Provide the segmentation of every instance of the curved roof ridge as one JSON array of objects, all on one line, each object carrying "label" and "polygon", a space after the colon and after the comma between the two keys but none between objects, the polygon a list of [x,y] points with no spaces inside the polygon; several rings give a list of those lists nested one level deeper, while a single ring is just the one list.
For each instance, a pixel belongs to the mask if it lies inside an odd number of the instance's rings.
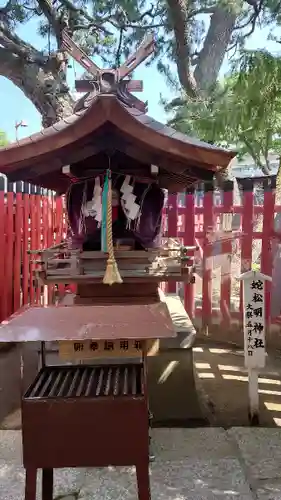
[{"label": "curved roof ridge", "polygon": [[[106,135],[104,145],[96,133],[107,123],[113,125],[113,133],[117,132],[116,137],[122,143],[131,145],[123,151],[130,157],[129,148],[136,150],[141,157],[141,161],[161,164],[166,171],[173,171],[176,167],[179,174],[196,167],[200,179],[199,172],[208,171],[215,173],[219,169],[225,169],[236,154],[232,151],[228,151],[186,135],[154,119],[139,109],[125,104],[113,94],[100,94],[95,96],[89,96],[88,107],[75,112],[43,130],[0,149],[0,171],[9,177],[12,182],[38,176],[43,172],[47,173],[49,164],[49,171],[59,171],[63,165],[70,164],[94,155],[105,149]],[[145,153],[148,160],[144,161],[141,155]]]}]

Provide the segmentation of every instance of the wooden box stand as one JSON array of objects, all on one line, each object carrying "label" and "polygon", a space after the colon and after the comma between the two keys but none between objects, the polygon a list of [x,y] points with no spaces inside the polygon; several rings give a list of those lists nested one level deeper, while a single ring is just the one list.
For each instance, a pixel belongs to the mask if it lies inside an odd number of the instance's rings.
[{"label": "wooden box stand", "polygon": [[[154,339],[175,336],[173,325],[166,304],[152,300],[150,304],[122,303],[39,307],[34,306],[17,314],[0,328],[0,342],[41,342],[41,368],[36,377],[22,398],[22,420],[23,462],[26,472],[25,500],[36,500],[36,484],[37,470],[42,468],[42,500],[53,500],[53,470],[57,468],[78,467],[136,466],[139,500],[150,500],[149,471],[149,417],[146,376],[146,355],[153,351]],[[44,346],[46,341],[59,341],[61,358],[75,362],[83,360],[88,364],[72,364],[53,366],[45,366]],[[107,357],[107,364],[101,364],[101,358]],[[123,362],[116,359],[123,355]]]},{"label": "wooden box stand", "polygon": [[105,467],[110,465],[119,466],[135,465],[137,478],[139,500],[150,500],[149,473],[149,433],[148,412],[143,364],[130,365],[86,366],[73,366],[43,367],[23,398],[22,404],[23,460],[26,473],[25,500],[36,500],[36,483],[37,469],[42,468],[42,500],[53,500],[53,469],[65,467]]}]

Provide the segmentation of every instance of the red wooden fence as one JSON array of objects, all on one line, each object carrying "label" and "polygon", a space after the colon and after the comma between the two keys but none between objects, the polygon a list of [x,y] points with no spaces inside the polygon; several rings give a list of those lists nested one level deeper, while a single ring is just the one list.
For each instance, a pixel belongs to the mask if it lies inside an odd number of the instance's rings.
[{"label": "red wooden fence", "polygon": [[[200,316],[204,328],[208,327],[216,316],[225,328],[230,325],[233,318],[242,318],[240,283],[235,279],[240,273],[250,269],[253,262],[253,248],[258,241],[262,245],[255,264],[263,272],[270,275],[272,271],[271,243],[274,214],[281,212],[281,206],[275,206],[275,187],[273,178],[269,178],[264,181],[262,194],[256,199],[254,181],[247,179],[242,182],[241,202],[233,204],[233,187],[231,182],[226,183],[222,192],[214,192],[211,185],[202,193],[190,191],[183,196],[169,195],[166,210],[166,235],[182,238],[186,245],[192,245],[196,242],[200,248],[196,256],[198,267],[198,274],[195,284],[186,286],[184,292],[185,307],[192,318]],[[2,321],[22,305],[42,302],[43,290],[32,280],[32,273],[35,265],[27,252],[56,244],[64,238],[66,230],[64,212],[63,199],[41,189],[19,182],[15,186],[9,185],[6,193],[3,182],[0,186],[0,320]],[[240,219],[231,238],[220,240],[218,235],[221,214],[231,213],[235,217]],[[270,293],[270,285],[267,285],[267,310],[269,313]],[[176,284],[169,284],[169,292],[176,292]],[[49,300],[53,290],[49,289]],[[65,290],[61,287],[61,294]]]},{"label": "red wooden fence", "polygon": [[[1,251],[0,264],[0,320],[2,321],[8,317],[22,305],[43,302],[43,288],[37,285],[32,277],[35,266],[34,262],[36,255],[32,256],[28,255],[28,251],[37,250],[50,246],[62,240],[65,234],[65,221],[63,203],[63,199],[34,186],[20,182],[15,185],[8,185],[7,191],[4,190],[4,179],[0,178],[0,247]],[[51,297],[52,290],[48,290]]]},{"label": "red wooden fence", "polygon": [[[262,180],[262,186],[251,179],[244,179],[239,181],[240,191],[239,199],[233,203],[233,184],[230,180],[225,183],[224,190],[214,192],[213,187],[209,186],[199,198],[197,191],[188,193],[179,201],[177,196],[173,195],[169,196],[166,211],[166,235],[182,238],[185,244],[190,245],[195,243],[199,245],[196,261],[198,266],[198,271],[195,284],[186,286],[184,292],[184,298],[185,306],[191,318],[200,317],[203,329],[211,325],[214,318],[224,327],[229,327],[233,319],[242,319],[242,296],[241,283],[236,279],[241,273],[253,268],[268,275],[272,275],[272,248],[274,223],[275,215],[281,213],[281,205],[275,206],[275,178],[271,177]],[[221,218],[222,214],[232,214],[235,225],[228,237],[222,238],[220,231]],[[270,316],[270,284],[266,283],[266,315]],[[175,292],[175,285],[171,283],[168,287],[169,292]],[[219,252],[214,251],[219,244]]]}]

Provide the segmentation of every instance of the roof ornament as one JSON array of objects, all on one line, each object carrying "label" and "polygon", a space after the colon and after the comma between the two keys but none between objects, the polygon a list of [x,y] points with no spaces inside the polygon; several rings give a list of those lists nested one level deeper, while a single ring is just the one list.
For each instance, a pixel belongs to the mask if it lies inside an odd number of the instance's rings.
[{"label": "roof ornament", "polygon": [[122,65],[115,69],[102,69],[89,58],[77,45],[69,36],[66,27],[62,33],[62,48],[92,76],[90,79],[76,80],[75,85],[76,91],[89,93],[84,97],[78,101],[76,110],[87,107],[95,96],[102,93],[116,94],[121,101],[128,106],[136,108],[143,112],[147,112],[147,104],[132,95],[131,92],[142,92],[144,83],[140,80],[134,80],[124,79],[148,57],[154,52],[155,44],[153,35],[148,35],[144,40],[139,47]]}]

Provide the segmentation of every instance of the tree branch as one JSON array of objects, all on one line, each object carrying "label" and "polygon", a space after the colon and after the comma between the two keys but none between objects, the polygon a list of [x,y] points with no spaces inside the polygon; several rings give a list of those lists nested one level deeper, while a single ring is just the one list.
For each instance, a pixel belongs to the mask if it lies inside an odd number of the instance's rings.
[{"label": "tree branch", "polygon": [[24,59],[31,61],[36,61],[42,64],[45,62],[45,59],[41,52],[36,49],[30,44],[21,39],[19,36],[14,33],[13,34],[9,28],[5,24],[5,23],[0,21],[0,43],[5,49],[10,51],[13,54],[15,54]]},{"label": "tree branch", "polygon": [[192,10],[190,10],[187,18],[190,19],[198,15],[207,14],[213,14],[215,10],[216,6],[215,3],[213,6],[200,8]]},{"label": "tree branch", "polygon": [[234,27],[234,30],[239,30],[239,31],[244,29],[249,25],[251,25],[251,28],[249,32],[244,35],[243,34],[243,38],[247,38],[252,35],[254,31],[260,14],[264,3],[264,0],[260,0],[260,2],[259,3],[254,0],[246,0],[248,4],[253,6],[254,10],[254,11],[250,17],[244,24],[240,25]]},{"label": "tree branch", "polygon": [[176,61],[180,83],[189,96],[195,96],[198,91],[196,83],[191,71],[191,51],[192,43],[189,30],[188,17],[188,11],[187,2],[184,0],[167,0],[170,21],[175,35],[175,45]]},{"label": "tree branch", "polygon": [[229,8],[224,8],[218,5],[211,17],[209,28],[204,41],[203,47],[198,58],[198,62],[195,69],[194,74],[197,84],[201,90],[206,90],[215,84],[229,44],[231,39],[232,34],[238,15],[235,11]]},{"label": "tree branch", "polygon": [[93,19],[91,15],[89,14],[88,14],[87,10],[82,8],[83,7],[77,7],[69,0],[60,0],[61,5],[62,5],[67,9],[78,16],[84,17],[85,19],[91,23],[93,22]]},{"label": "tree branch", "polygon": [[4,7],[0,8],[0,15],[4,15],[8,14],[12,7],[13,7],[13,2],[14,4],[13,0],[9,0]]},{"label": "tree branch", "polygon": [[115,63],[117,68],[120,66],[121,62],[121,55],[123,39],[123,32],[124,34],[122,27],[120,30],[119,36],[119,40],[116,55],[115,59]]},{"label": "tree branch", "polygon": [[61,36],[63,29],[65,25],[57,15],[56,11],[52,6],[51,2],[48,0],[37,0],[38,5],[42,12],[46,18],[49,24],[52,28],[59,48],[61,44]]},{"label": "tree branch", "polygon": [[7,49],[0,47],[0,75],[5,77],[12,81],[15,74],[19,68],[20,64],[20,58]]}]

